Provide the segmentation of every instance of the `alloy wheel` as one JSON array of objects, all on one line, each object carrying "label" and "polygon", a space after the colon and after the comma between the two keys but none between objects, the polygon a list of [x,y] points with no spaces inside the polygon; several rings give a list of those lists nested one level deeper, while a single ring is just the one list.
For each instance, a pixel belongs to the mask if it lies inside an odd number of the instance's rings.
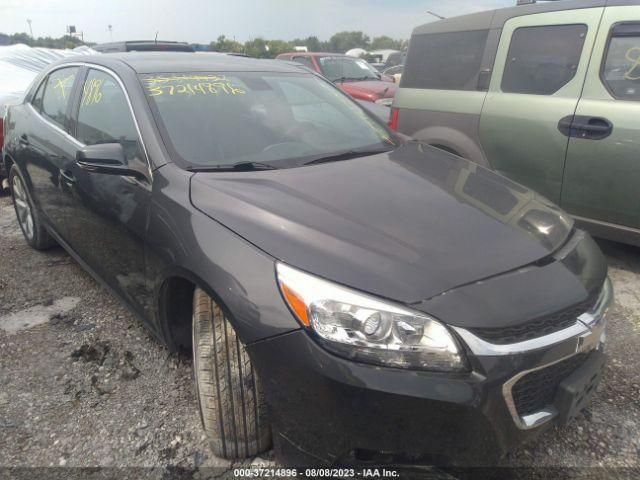
[{"label": "alloy wheel", "polygon": [[13,199],[19,224],[24,234],[28,240],[33,240],[34,228],[33,216],[30,203],[27,198],[26,190],[22,181],[18,175],[13,176]]}]

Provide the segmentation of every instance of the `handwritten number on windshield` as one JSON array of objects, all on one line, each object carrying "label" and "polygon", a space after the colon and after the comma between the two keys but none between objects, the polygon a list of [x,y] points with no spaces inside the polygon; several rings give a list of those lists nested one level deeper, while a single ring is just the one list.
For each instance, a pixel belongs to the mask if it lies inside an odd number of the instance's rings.
[{"label": "handwritten number on windshield", "polygon": [[632,63],[630,67],[626,72],[624,76],[625,80],[640,80],[640,47],[636,46],[628,49],[625,55],[625,59]]}]

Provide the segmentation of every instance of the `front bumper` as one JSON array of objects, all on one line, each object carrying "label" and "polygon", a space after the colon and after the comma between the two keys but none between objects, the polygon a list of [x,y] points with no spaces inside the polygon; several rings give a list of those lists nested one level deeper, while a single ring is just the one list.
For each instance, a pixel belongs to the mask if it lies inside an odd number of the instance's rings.
[{"label": "front bumper", "polygon": [[[269,405],[276,449],[279,459],[289,465],[335,465],[359,452],[381,452],[403,456],[419,456],[429,462],[442,465],[490,465],[519,444],[533,438],[553,422],[566,421],[583,408],[597,383],[601,361],[607,310],[613,297],[608,279],[595,306],[578,318],[572,327],[537,339],[510,345],[491,345],[463,329],[455,329],[467,346],[473,371],[463,374],[447,374],[386,368],[352,362],[332,355],[319,346],[303,331],[297,331],[251,345],[249,351],[262,381]],[[525,376],[560,363],[577,355],[583,355],[587,371],[577,372],[577,380],[556,390],[554,399],[539,411],[520,415],[513,397],[513,387]]]}]

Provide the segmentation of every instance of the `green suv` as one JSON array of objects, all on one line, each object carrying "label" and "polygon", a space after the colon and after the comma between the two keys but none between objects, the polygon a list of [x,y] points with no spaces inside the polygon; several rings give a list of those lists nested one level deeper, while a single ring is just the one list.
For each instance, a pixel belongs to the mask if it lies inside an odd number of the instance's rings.
[{"label": "green suv", "polygon": [[400,87],[394,99],[391,124],[400,132],[491,168],[539,192],[571,213],[582,227],[599,236],[640,246],[640,0],[567,0],[563,1],[523,5],[447,19],[414,28]]}]

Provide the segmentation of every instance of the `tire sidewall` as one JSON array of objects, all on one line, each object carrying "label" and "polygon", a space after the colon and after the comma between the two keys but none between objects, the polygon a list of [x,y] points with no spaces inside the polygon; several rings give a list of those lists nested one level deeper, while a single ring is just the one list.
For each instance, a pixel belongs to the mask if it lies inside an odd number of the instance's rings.
[{"label": "tire sidewall", "polygon": [[[196,288],[194,294],[193,321],[193,364],[195,385],[202,427],[209,438],[211,447],[216,455],[230,459],[249,458],[269,449],[272,437],[267,406],[259,381],[249,355],[236,333],[225,311],[214,299],[201,289]],[[216,337],[224,330],[224,338]]]},{"label": "tire sidewall", "polygon": [[48,232],[40,213],[34,203],[29,186],[23,174],[16,164],[13,164],[8,175],[10,192],[11,192],[13,206],[17,217],[18,213],[15,201],[15,196],[13,190],[13,182],[16,175],[20,180],[25,193],[25,199],[28,204],[32,218],[33,224],[33,235],[31,239],[26,235],[22,225],[18,222],[19,226],[24,238],[28,245],[35,249],[42,250],[50,247],[56,243]]},{"label": "tire sidewall", "polygon": [[18,220],[18,224],[25,240],[30,246],[35,248],[37,243],[37,228],[36,224],[37,220],[34,212],[34,208],[29,189],[23,175],[15,164],[12,166],[8,176],[9,182],[9,186],[12,198],[12,202],[16,215],[16,219],[18,219],[18,209],[15,200],[14,188],[13,186],[15,177],[18,177],[21,183],[25,193],[25,198],[31,213],[33,224],[33,235],[30,239],[25,232],[22,225]]}]

